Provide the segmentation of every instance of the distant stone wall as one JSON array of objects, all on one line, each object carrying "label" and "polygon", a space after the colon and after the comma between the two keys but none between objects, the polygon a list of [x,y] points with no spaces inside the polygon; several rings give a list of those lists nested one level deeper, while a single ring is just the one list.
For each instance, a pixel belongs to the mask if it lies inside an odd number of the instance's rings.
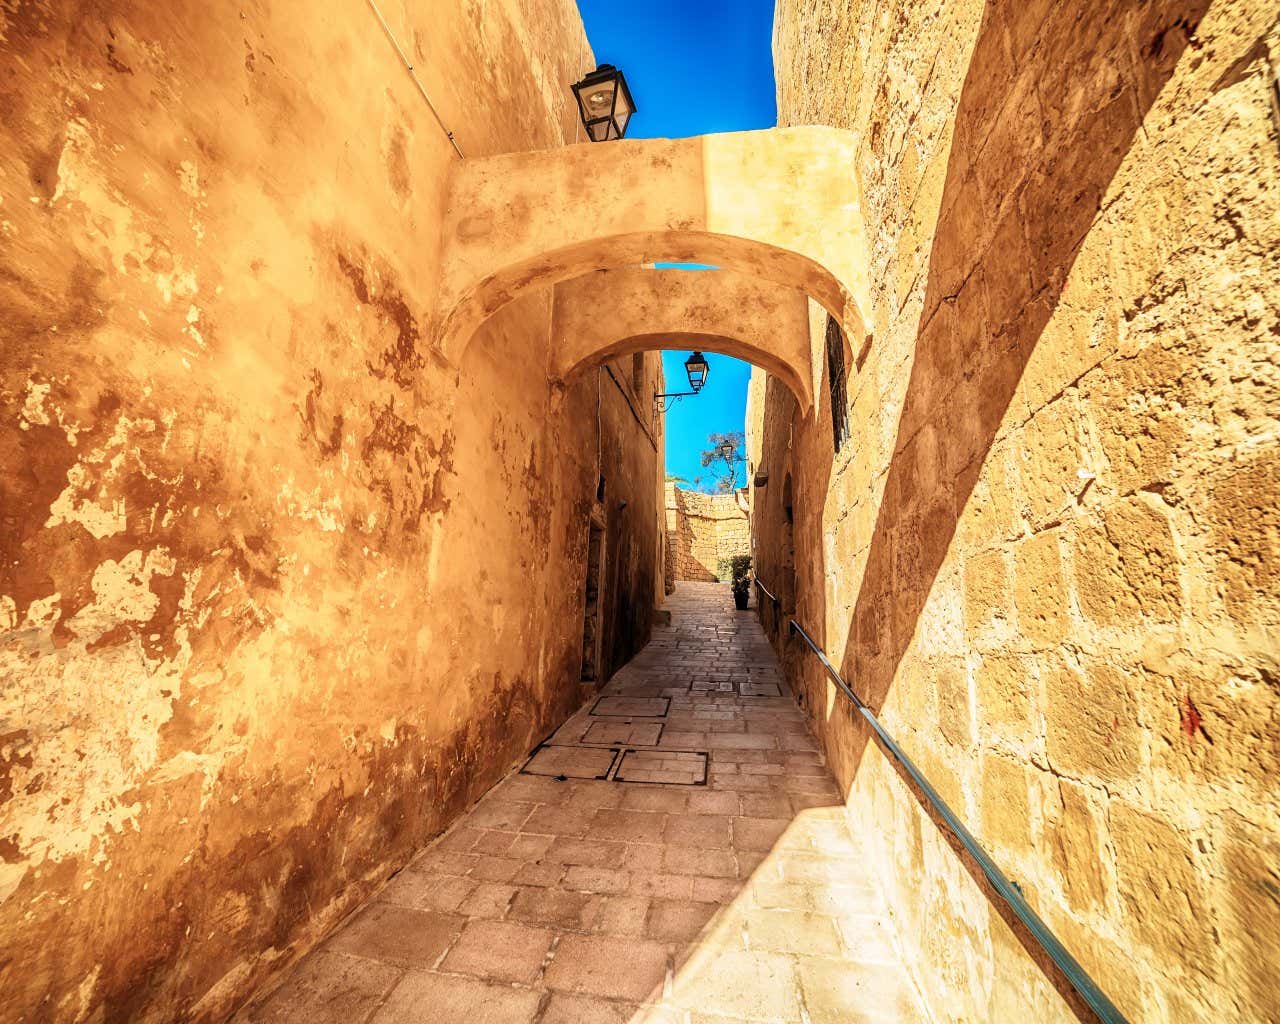
[{"label": "distant stone wall", "polygon": [[674,580],[682,580],[710,582],[719,579],[717,567],[721,559],[750,553],[750,535],[747,511],[736,494],[710,495],[684,490],[668,484],[666,490],[669,571]]}]

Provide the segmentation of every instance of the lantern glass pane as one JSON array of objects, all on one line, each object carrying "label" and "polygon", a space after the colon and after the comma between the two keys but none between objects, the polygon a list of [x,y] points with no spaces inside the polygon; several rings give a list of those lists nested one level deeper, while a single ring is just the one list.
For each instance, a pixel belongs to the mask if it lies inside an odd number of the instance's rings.
[{"label": "lantern glass pane", "polygon": [[614,112],[621,123],[624,114],[628,119],[634,111],[634,107],[630,100],[628,91],[625,87],[619,89]]},{"label": "lantern glass pane", "polygon": [[686,361],[685,366],[691,387],[696,390],[704,384],[707,376],[708,366],[704,359],[699,355],[693,355]]},{"label": "lantern glass pane", "polygon": [[597,142],[605,141],[610,137],[613,127],[613,122],[608,119],[607,119],[588,124],[588,131],[593,141]]},{"label": "lantern glass pane", "polygon": [[583,84],[578,92],[579,102],[585,122],[610,116],[613,109],[614,97],[617,88],[616,79],[608,79],[600,82]]}]

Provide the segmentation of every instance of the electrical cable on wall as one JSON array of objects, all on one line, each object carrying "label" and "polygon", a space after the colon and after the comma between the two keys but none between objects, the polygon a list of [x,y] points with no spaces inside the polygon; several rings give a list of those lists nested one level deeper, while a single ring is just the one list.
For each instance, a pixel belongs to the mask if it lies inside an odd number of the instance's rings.
[{"label": "electrical cable on wall", "polygon": [[401,61],[437,122],[446,135],[459,157],[465,159],[465,155],[451,130],[449,130],[416,74],[414,67],[397,40],[374,0],[367,0],[369,6],[377,18],[384,32],[396,51]]}]

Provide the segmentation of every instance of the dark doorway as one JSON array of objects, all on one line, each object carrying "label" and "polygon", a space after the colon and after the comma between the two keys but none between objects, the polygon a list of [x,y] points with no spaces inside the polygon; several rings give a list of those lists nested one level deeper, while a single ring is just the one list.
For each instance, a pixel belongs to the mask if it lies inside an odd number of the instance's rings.
[{"label": "dark doorway", "polygon": [[586,681],[597,681],[600,677],[600,667],[603,628],[602,623],[603,596],[602,591],[605,545],[604,523],[593,518],[589,526],[587,556],[581,680]]},{"label": "dark doorway", "polygon": [[779,596],[783,618],[778,627],[780,631],[787,617],[795,613],[796,607],[795,560],[794,537],[794,513],[791,475],[788,473],[784,481],[782,492],[782,507],[783,517],[781,533]]}]

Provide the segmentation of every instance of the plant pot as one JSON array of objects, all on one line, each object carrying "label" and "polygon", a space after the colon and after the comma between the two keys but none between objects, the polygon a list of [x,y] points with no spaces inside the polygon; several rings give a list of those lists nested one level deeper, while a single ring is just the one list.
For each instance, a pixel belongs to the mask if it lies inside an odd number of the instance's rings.
[{"label": "plant pot", "polygon": [[747,610],[749,602],[749,590],[740,590],[734,589],[734,597],[735,605],[738,610]]}]

